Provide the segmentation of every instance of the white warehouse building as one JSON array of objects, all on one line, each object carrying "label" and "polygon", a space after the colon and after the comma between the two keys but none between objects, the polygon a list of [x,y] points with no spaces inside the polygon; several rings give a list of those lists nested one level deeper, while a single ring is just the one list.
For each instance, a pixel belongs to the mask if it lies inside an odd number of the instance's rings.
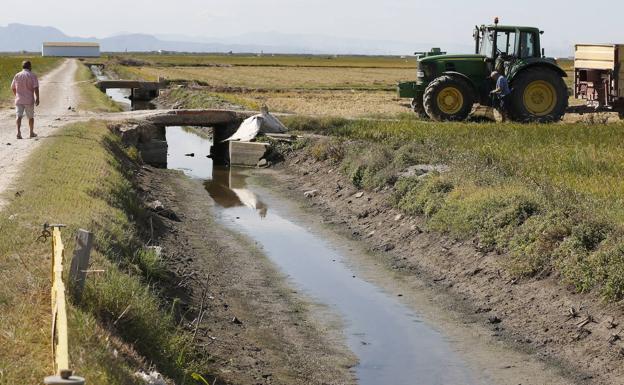
[{"label": "white warehouse building", "polygon": [[42,56],[67,57],[100,57],[100,46],[98,43],[82,42],[44,42],[42,45]]}]

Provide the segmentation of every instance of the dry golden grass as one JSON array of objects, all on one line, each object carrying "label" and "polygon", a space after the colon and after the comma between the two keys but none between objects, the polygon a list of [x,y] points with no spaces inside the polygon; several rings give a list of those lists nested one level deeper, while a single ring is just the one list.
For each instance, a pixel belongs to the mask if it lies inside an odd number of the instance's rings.
[{"label": "dry golden grass", "polygon": [[415,69],[377,68],[346,68],[296,67],[236,66],[234,67],[143,67],[139,69],[132,69],[139,77],[154,80],[161,76],[171,80],[187,80],[203,82],[212,86],[256,88],[266,89],[394,89],[400,80],[409,80],[415,77]]},{"label": "dry golden grass", "polygon": [[[247,109],[255,109],[265,104],[273,111],[317,116],[376,117],[392,118],[410,112],[409,99],[398,99],[395,92],[398,82],[416,80],[416,64],[413,58],[390,58],[340,57],[335,58],[296,56],[265,57],[217,56],[162,56],[136,55],[125,59],[134,59],[135,63],[143,63],[143,66],[121,66],[118,60],[112,60],[110,67],[122,77],[155,80],[160,77],[183,82],[194,81],[207,86],[204,90],[194,89],[176,93],[185,106],[191,108],[210,108],[237,105]],[[573,75],[570,61],[562,61],[562,66],[570,75],[566,79],[568,86],[572,87]],[[571,98],[571,104],[576,105],[584,103]]]},{"label": "dry golden grass", "polygon": [[216,92],[206,89],[185,89],[181,88],[172,90],[164,95],[160,100],[166,104],[181,103],[187,108],[214,108],[258,110],[265,105],[273,112],[288,113],[312,116],[338,116],[354,118],[393,118],[405,114],[411,114],[408,100],[398,98],[394,92],[388,91],[343,91],[305,90],[277,92],[238,92],[234,93]]},{"label": "dry golden grass", "polygon": [[173,81],[194,81],[207,87],[198,89],[173,90],[170,97],[182,102],[188,108],[210,108],[227,105],[237,105],[247,109],[256,109],[265,104],[274,112],[279,112],[323,116],[368,117],[392,117],[409,112],[408,100],[396,98],[396,85],[401,81],[416,79],[416,66],[412,59],[353,57],[326,58],[322,57],[289,57],[263,58],[178,56],[174,57],[136,56],[135,60],[145,62],[145,66],[124,66],[113,60],[108,67],[121,77],[151,80],[163,77]]},{"label": "dry golden grass", "polygon": [[304,115],[325,116],[360,117],[390,117],[410,111],[406,104],[407,100],[399,99],[395,92],[389,91],[305,91],[301,92],[265,93],[255,93],[245,94],[240,96],[251,100],[258,105],[267,105],[271,111],[276,111]]}]

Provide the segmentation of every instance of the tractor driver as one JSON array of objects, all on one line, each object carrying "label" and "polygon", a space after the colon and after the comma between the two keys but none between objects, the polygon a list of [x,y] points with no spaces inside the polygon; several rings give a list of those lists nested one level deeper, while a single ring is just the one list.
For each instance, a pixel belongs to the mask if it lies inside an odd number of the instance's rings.
[{"label": "tractor driver", "polygon": [[491,73],[490,78],[496,82],[496,87],[490,94],[498,99],[500,109],[504,112],[505,106],[505,100],[507,96],[511,93],[508,82],[507,78],[503,75],[498,72],[499,71],[495,71]]}]

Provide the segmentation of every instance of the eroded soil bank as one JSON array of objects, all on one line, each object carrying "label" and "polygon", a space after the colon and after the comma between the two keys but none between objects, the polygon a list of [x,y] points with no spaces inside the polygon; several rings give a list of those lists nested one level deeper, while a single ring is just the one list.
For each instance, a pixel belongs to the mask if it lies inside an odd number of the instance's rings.
[{"label": "eroded soil bank", "polygon": [[[622,362],[624,355],[620,339],[622,311],[618,305],[607,305],[594,295],[579,295],[569,288],[562,287],[555,277],[527,281],[513,279],[501,268],[498,254],[480,252],[471,242],[459,242],[436,233],[427,232],[422,218],[405,216],[391,206],[392,188],[370,193],[359,191],[329,162],[317,161],[303,151],[289,154],[277,171],[262,171],[271,179],[270,186],[305,206],[310,214],[319,216],[331,231],[340,233],[369,250],[372,267],[371,279],[379,281],[383,287],[394,287],[402,293],[405,301],[429,314],[440,324],[441,329],[467,350],[467,355],[492,383],[555,384],[624,384]],[[380,268],[394,273],[394,279],[381,278]],[[429,300],[422,301],[422,293],[428,293]],[[304,192],[316,191],[304,198]]]},{"label": "eroded soil bank", "polygon": [[284,279],[250,240],[215,223],[213,216],[214,205],[200,180],[191,179],[180,172],[152,168],[144,166],[138,176],[144,200],[148,203],[158,199],[167,210],[154,223],[153,243],[162,246],[163,258],[172,276],[168,295],[179,298],[178,305],[187,314],[186,319],[194,319],[192,327],[197,327],[195,344],[210,356],[212,364],[204,373],[217,376],[217,383],[248,384],[354,384],[355,380],[349,368],[355,364],[355,358],[344,346],[340,337],[339,327],[330,316],[323,324],[310,314],[313,306],[298,298],[296,293],[284,283]]}]

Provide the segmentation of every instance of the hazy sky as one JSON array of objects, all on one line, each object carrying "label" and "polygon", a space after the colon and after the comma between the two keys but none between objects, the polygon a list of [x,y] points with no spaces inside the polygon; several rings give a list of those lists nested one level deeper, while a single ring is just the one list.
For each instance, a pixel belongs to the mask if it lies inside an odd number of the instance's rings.
[{"label": "hazy sky", "polygon": [[[233,36],[250,32],[277,31],[287,33],[304,33],[383,40],[422,41],[440,44],[451,42],[470,44],[471,32],[475,24],[490,23],[494,16],[500,16],[503,24],[518,24],[539,26],[546,31],[545,45],[559,48],[569,46],[574,42],[624,42],[624,28],[622,24],[624,0],[584,0],[524,0],[520,1],[450,0],[266,0],[109,0],[96,2],[92,0],[32,0],[21,4],[11,11],[0,13],[0,24],[17,23],[54,26],[71,35],[103,37],[120,32],[138,32],[156,34],[176,34],[209,36]],[[599,7],[594,13],[585,10],[592,3]],[[597,22],[590,28],[585,25],[592,21]]]}]

